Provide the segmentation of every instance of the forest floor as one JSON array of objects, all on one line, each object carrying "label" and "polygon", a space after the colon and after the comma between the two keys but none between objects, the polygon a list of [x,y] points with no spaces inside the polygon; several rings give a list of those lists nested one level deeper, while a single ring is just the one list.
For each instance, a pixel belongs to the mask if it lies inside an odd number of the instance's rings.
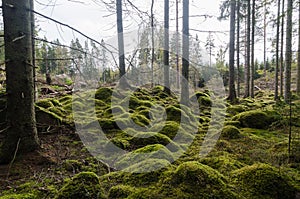
[{"label": "forest floor", "polygon": [[[255,99],[241,99],[235,104],[231,104],[221,99],[214,98],[214,93],[206,90],[198,91],[193,94],[199,104],[199,112],[189,108],[179,105],[175,96],[166,94],[161,86],[157,86],[151,89],[147,88],[137,90],[129,96],[128,112],[123,107],[126,101],[119,92],[118,98],[123,100],[119,105],[111,105],[113,89],[106,87],[100,88],[95,91],[95,96],[92,100],[95,107],[90,107],[83,99],[91,94],[79,95],[67,95],[50,98],[43,98],[36,103],[36,111],[41,148],[37,151],[17,158],[9,165],[0,165],[0,199],[21,198],[128,198],[300,198],[300,96],[294,95],[291,107],[282,101],[276,102],[266,80],[262,78],[256,82],[262,90],[256,91]],[[94,137],[97,133],[91,125],[95,119],[111,142],[123,150],[131,151],[130,155],[122,155],[114,157],[94,156],[89,151],[95,151],[86,143],[96,143],[104,147],[108,142]],[[129,118],[141,127],[148,126],[154,120],[161,116],[161,111],[151,109],[157,103],[166,110],[166,124],[155,124],[150,128],[152,133],[141,133],[132,129],[119,129],[118,124],[128,124]],[[118,171],[103,162],[107,158],[114,158],[116,167],[125,168],[125,171]],[[203,158],[199,154],[204,152],[213,141],[217,141],[211,151]],[[83,141],[78,128],[89,129],[84,136],[91,138]],[[292,135],[290,155],[288,151],[290,129]],[[136,138],[127,134],[129,130],[134,136],[143,134],[145,138]],[[176,140],[176,135],[179,131],[182,139]],[[117,112],[122,112],[116,118],[112,115]],[[145,154],[145,158],[139,158],[138,154]],[[77,119],[76,126],[73,119]],[[292,113],[290,118],[290,108]]]}]

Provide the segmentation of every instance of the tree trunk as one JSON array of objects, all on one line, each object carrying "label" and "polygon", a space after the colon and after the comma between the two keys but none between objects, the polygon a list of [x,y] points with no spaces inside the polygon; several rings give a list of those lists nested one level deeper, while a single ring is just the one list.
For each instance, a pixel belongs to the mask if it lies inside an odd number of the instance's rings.
[{"label": "tree trunk", "polygon": [[169,68],[169,0],[165,0],[164,10],[165,8],[164,15],[164,84],[165,92],[169,93],[170,95],[170,85]]},{"label": "tree trunk", "polygon": [[237,97],[241,96],[240,95],[240,0],[238,0],[237,3],[237,29],[236,27],[237,31],[237,43],[236,47],[237,55]]},{"label": "tree trunk", "polygon": [[250,0],[249,0],[247,4],[247,39],[246,47],[247,51],[246,55],[245,72],[245,92],[244,97],[246,98],[250,96],[250,46],[251,24],[251,5]]},{"label": "tree trunk", "polygon": [[176,39],[177,37],[176,42],[176,69],[177,71],[176,86],[178,90],[180,86],[180,78],[179,61],[179,0],[176,0]]},{"label": "tree trunk", "polygon": [[[122,0],[118,0],[116,1],[117,13],[117,24],[118,38],[118,42],[119,60],[119,64],[120,78],[125,75],[126,71],[125,66],[125,58],[124,43],[123,28],[122,11]],[[122,79],[124,79],[123,77]]]},{"label": "tree trunk", "polygon": [[30,0],[24,0],[20,1],[14,0],[2,0],[3,10],[4,28],[6,71],[7,84],[6,88],[7,92],[7,121],[8,129],[2,147],[1,162],[10,162],[14,157],[15,153],[21,154],[35,150],[39,147],[39,143],[37,135],[35,114],[34,107],[34,84],[32,58],[32,42],[31,19],[31,14],[28,10],[30,9]]},{"label": "tree trunk", "polygon": [[292,8],[293,3],[292,0],[288,0],[287,3],[287,13],[286,32],[286,44],[285,71],[285,85],[284,96],[285,102],[289,103],[290,102],[291,94],[291,72],[292,54],[292,16],[293,6]]},{"label": "tree trunk", "polygon": [[267,46],[266,48],[267,38],[267,0],[264,0],[264,43],[263,41],[264,45],[263,57],[264,71],[264,77],[266,77],[267,66],[266,61],[266,50]]},{"label": "tree trunk", "polygon": [[282,10],[281,14],[282,19],[281,24],[281,44],[280,61],[280,95],[282,98],[283,94],[283,85],[284,79],[283,75],[284,71],[284,61],[283,57],[284,41],[284,26],[285,10],[285,0],[282,0]]},{"label": "tree trunk", "polygon": [[278,4],[277,17],[277,21],[276,38],[276,59],[275,76],[275,94],[274,99],[277,100],[278,100],[278,81],[279,65],[279,47],[280,31],[279,33],[280,27],[280,12],[281,0],[278,0]]},{"label": "tree trunk", "polygon": [[298,52],[297,59],[297,86],[296,90],[297,94],[300,94],[300,1],[298,4],[298,14],[299,12],[298,21],[298,50],[297,54]]},{"label": "tree trunk", "polygon": [[189,75],[189,0],[185,0],[184,2],[183,0],[183,26],[182,45],[182,75],[183,77],[181,81],[181,103],[185,105],[188,105],[189,97],[189,89],[188,85]]},{"label": "tree trunk", "polygon": [[251,42],[251,60],[250,77],[250,95],[253,99],[254,97],[254,84],[255,66],[254,54],[255,48],[255,29],[255,0],[253,0],[252,3],[252,26],[251,37],[252,35]]},{"label": "tree trunk", "polygon": [[234,102],[236,99],[235,82],[234,65],[235,61],[234,63],[235,41],[235,18],[236,8],[236,4],[235,0],[231,0],[230,5],[230,35],[229,54],[229,93],[228,100],[231,100],[229,101]]}]

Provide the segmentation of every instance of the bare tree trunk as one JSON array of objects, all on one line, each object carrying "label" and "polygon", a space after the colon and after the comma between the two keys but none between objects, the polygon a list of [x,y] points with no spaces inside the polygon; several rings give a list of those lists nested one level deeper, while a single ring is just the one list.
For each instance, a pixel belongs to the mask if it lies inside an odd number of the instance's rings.
[{"label": "bare tree trunk", "polygon": [[177,76],[176,81],[177,89],[179,89],[180,85],[180,78],[179,61],[179,3],[178,1],[180,0],[176,0],[176,64]]},{"label": "bare tree trunk", "polygon": [[278,81],[279,65],[279,47],[280,31],[279,33],[280,27],[280,12],[281,0],[278,0],[278,6],[277,17],[277,21],[276,38],[276,60],[275,77],[275,94],[274,99],[277,100],[278,100]]},{"label": "bare tree trunk", "polygon": [[169,0],[165,0],[164,10],[165,8],[164,15],[164,80],[165,88],[164,86],[165,92],[166,92],[170,94],[170,85],[169,68]]},{"label": "bare tree trunk", "polygon": [[5,50],[7,88],[7,122],[8,128],[6,132],[6,136],[3,142],[2,147],[0,162],[8,162],[13,159],[15,152],[21,154],[35,150],[39,147],[39,143],[37,135],[35,114],[34,107],[34,86],[32,56],[32,42],[31,19],[31,14],[29,11],[31,3],[30,0],[17,1],[15,0],[2,0],[3,9]]},{"label": "bare tree trunk", "polygon": [[298,2],[298,15],[299,13],[298,20],[298,50],[297,54],[298,52],[297,59],[297,86],[296,90],[297,94],[300,94],[300,2]]},{"label": "bare tree trunk", "polygon": [[284,61],[283,57],[284,41],[284,26],[285,10],[285,0],[282,0],[282,10],[281,14],[282,19],[281,24],[281,45],[280,62],[280,96],[283,96],[284,92],[283,94],[283,90],[284,74],[283,76],[284,72]]},{"label": "bare tree trunk", "polygon": [[286,44],[285,71],[285,85],[284,96],[285,102],[289,103],[290,102],[291,94],[291,72],[292,54],[292,18],[293,4],[292,0],[288,0],[287,3],[287,13],[286,32]]},{"label": "bare tree trunk", "polygon": [[[116,1],[117,13],[117,24],[118,38],[118,42],[119,60],[119,64],[120,78],[125,75],[126,71],[125,66],[125,57],[124,44],[123,27],[122,10],[122,0],[118,0]],[[123,77],[122,79],[124,79]]]},{"label": "bare tree trunk", "polygon": [[235,63],[234,61],[235,55],[234,57],[235,47],[235,20],[236,8],[236,4],[235,0],[231,0],[230,5],[230,35],[229,54],[229,93],[228,100],[231,100],[229,101],[234,102],[236,99],[235,83],[234,64]]},{"label": "bare tree trunk", "polygon": [[237,3],[237,43],[236,47],[237,53],[237,97],[241,96],[240,95],[240,0],[238,0]]},{"label": "bare tree trunk", "polygon": [[185,0],[184,2],[183,0],[183,26],[182,45],[182,75],[183,77],[181,81],[181,103],[185,105],[188,105],[189,97],[189,89],[188,85],[189,75],[189,0]]},{"label": "bare tree trunk", "polygon": [[246,47],[247,51],[246,55],[245,72],[245,92],[244,97],[246,98],[250,96],[250,46],[251,24],[251,4],[250,0],[249,0],[247,4],[247,37],[246,41],[247,43]]},{"label": "bare tree trunk", "polygon": [[254,83],[255,67],[254,54],[255,48],[254,44],[255,46],[255,0],[253,0],[252,3],[252,30],[251,34],[252,38],[251,39],[251,60],[250,77],[250,95],[253,99],[254,97]]},{"label": "bare tree trunk", "polygon": [[151,52],[151,84],[153,88],[154,80],[154,64],[155,58],[154,41],[154,0],[152,0],[151,7],[151,47],[152,45]]},{"label": "bare tree trunk", "polygon": [[264,77],[266,77],[266,72],[267,68],[266,61],[266,50],[267,34],[267,8],[265,7],[267,7],[266,3],[267,5],[267,0],[264,0],[264,49],[263,54],[264,54],[263,58],[264,68]]}]

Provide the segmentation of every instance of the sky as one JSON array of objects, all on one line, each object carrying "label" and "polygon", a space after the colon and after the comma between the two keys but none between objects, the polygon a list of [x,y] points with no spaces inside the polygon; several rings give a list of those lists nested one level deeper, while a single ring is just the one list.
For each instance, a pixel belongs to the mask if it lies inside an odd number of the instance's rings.
[{"label": "sky", "polygon": [[[113,12],[108,10],[99,0],[35,0],[35,9],[36,11],[73,27],[92,38],[100,42],[103,38],[106,41],[116,41],[117,30],[116,25],[116,16]],[[203,17],[190,17],[190,29],[196,29],[202,31],[224,31],[224,33],[214,33],[213,37],[215,41],[215,46],[226,46],[229,40],[228,36],[229,24],[227,21],[218,22],[220,0],[190,0],[190,16],[201,15],[205,14],[215,16],[207,19]],[[36,15],[38,25],[40,29],[39,33],[39,37],[45,37],[51,41],[57,39],[59,39],[61,43],[68,45],[70,44],[71,39],[79,38],[81,40],[85,40],[75,32]],[[139,16],[133,11],[130,12],[124,11],[123,15],[124,23],[124,32],[127,33],[138,31],[141,20]],[[154,9],[154,15],[157,20],[158,24],[163,25],[163,12],[164,0],[155,0]],[[150,13],[151,0],[131,0],[136,6],[140,10]],[[172,0],[170,3],[170,31],[175,31],[175,4]],[[208,37],[208,32],[203,33],[191,30],[190,33],[194,38],[198,34],[199,39],[202,43],[203,47]],[[181,8],[182,4],[180,2],[179,6],[180,12],[178,17],[182,17]],[[146,16],[142,20],[150,20]],[[138,35],[132,36],[132,33],[130,37],[136,37]],[[129,39],[128,44],[132,43]],[[179,23],[181,24],[181,19]]]}]

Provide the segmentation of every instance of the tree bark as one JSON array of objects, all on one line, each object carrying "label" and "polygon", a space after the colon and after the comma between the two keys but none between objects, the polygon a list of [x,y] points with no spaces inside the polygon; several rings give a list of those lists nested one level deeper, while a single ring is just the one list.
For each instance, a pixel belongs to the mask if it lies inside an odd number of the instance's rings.
[{"label": "tree bark", "polygon": [[21,154],[35,150],[39,147],[39,143],[37,134],[34,104],[34,85],[32,57],[33,57],[32,46],[31,14],[29,11],[31,3],[30,0],[24,0],[20,1],[14,0],[2,0],[3,9],[5,50],[7,88],[7,121],[8,129],[4,140],[2,146],[0,161],[6,163],[10,161],[14,158],[15,153]]},{"label": "tree bark", "polygon": [[235,0],[231,0],[230,5],[230,35],[229,54],[229,92],[228,101],[229,99],[232,103],[233,102],[236,100],[235,81],[234,67],[235,49],[235,18],[236,8],[236,4]]},{"label": "tree bark", "polygon": [[237,31],[237,43],[236,47],[237,55],[237,97],[241,96],[240,95],[240,0],[238,0],[237,3],[237,29],[236,27]]},{"label": "tree bark", "polygon": [[251,24],[251,5],[250,0],[249,0],[247,4],[247,36],[246,47],[247,51],[246,55],[245,72],[245,92],[244,97],[246,98],[250,96],[250,46]]},{"label": "tree bark", "polygon": [[283,56],[284,58],[283,54],[284,44],[284,26],[285,10],[285,0],[282,0],[282,9],[281,16],[282,14],[281,19],[282,17],[281,24],[281,43],[280,60],[280,95],[281,97],[285,94],[283,94],[283,90],[284,74],[283,76],[284,72],[284,61]]},{"label": "tree bark", "polygon": [[279,65],[279,48],[280,32],[280,14],[281,0],[278,0],[278,3],[277,8],[278,8],[277,12],[277,16],[276,39],[276,59],[275,76],[275,92],[274,99],[277,100],[278,100],[279,96],[278,91],[278,81]]},{"label": "tree bark", "polygon": [[119,60],[119,64],[120,78],[125,75],[126,71],[125,66],[125,57],[124,44],[123,27],[122,10],[122,0],[118,0],[116,1],[117,13],[117,26],[118,38],[118,42]]},{"label": "tree bark", "polygon": [[297,54],[298,52],[297,59],[297,86],[296,90],[297,94],[300,94],[300,1],[298,4],[298,15],[299,13],[298,20],[298,50]]},{"label": "tree bark", "polygon": [[255,43],[255,0],[252,0],[252,18],[251,23],[252,21],[251,37],[251,60],[250,77],[250,95],[253,99],[254,97],[254,84],[255,66],[254,54],[255,48],[254,50],[255,46],[254,47]]},{"label": "tree bark", "polygon": [[188,85],[189,75],[189,0],[184,0],[183,3],[183,26],[182,45],[182,75],[183,77],[181,81],[181,103],[185,105],[188,105],[189,97],[189,89]]},{"label": "tree bark", "polygon": [[164,84],[165,92],[169,93],[170,95],[170,85],[169,68],[169,0],[165,0],[164,10],[165,8],[164,15]]},{"label": "tree bark", "polygon": [[291,72],[292,54],[292,16],[293,4],[292,0],[288,0],[287,3],[287,13],[286,32],[286,44],[285,71],[285,83],[284,98],[285,102],[289,103],[291,98]]}]

